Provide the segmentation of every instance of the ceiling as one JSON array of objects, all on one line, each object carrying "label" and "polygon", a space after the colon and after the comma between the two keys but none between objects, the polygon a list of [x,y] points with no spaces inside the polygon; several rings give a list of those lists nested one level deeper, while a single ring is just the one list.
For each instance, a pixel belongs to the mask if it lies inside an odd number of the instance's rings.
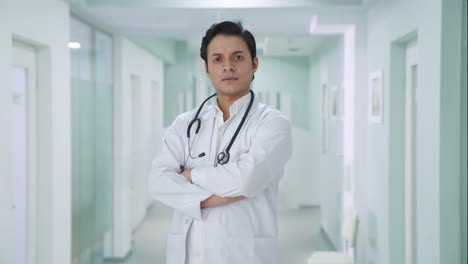
[{"label": "ceiling", "polygon": [[310,24],[313,16],[333,16],[338,18],[343,14],[362,14],[375,0],[222,0],[89,0],[67,0],[70,4],[72,12],[88,21],[109,31],[121,34],[144,46],[144,48],[154,53],[157,46],[152,47],[151,43],[156,39],[174,40],[186,42],[190,50],[195,51],[199,49],[200,41],[207,28],[214,23],[226,20],[240,21],[242,25],[253,33],[257,40],[257,45],[266,56],[305,56],[313,54],[315,50],[331,36],[315,35],[310,35]]}]

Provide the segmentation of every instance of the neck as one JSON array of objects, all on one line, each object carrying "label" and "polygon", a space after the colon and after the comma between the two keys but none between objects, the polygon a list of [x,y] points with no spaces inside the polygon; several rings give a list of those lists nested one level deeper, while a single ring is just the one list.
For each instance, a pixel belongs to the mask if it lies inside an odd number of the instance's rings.
[{"label": "neck", "polygon": [[224,121],[228,120],[230,116],[230,112],[229,110],[231,105],[236,101],[250,92],[250,89],[245,92],[245,93],[235,96],[226,95],[218,94],[217,101],[220,109],[223,113],[223,117]]}]

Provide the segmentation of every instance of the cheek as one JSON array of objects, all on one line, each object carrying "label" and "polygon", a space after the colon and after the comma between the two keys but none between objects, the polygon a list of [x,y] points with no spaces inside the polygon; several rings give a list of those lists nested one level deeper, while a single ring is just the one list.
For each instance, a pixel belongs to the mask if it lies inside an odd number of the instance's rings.
[{"label": "cheek", "polygon": [[212,83],[214,83],[214,84],[219,82],[220,80],[219,74],[218,74],[212,69],[211,69],[208,75]]},{"label": "cheek", "polygon": [[220,76],[218,75],[222,74],[223,70],[222,67],[217,66],[215,65],[216,66],[211,66],[211,68],[209,70],[210,75],[213,76]]},{"label": "cheek", "polygon": [[254,73],[253,69],[249,68],[247,68],[243,70],[243,74],[241,75],[245,76],[245,79],[251,79],[251,78]]}]

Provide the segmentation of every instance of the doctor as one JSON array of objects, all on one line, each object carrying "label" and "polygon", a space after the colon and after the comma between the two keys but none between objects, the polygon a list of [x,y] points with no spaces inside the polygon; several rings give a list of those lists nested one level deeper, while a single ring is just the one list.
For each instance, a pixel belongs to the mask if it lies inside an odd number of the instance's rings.
[{"label": "doctor", "polygon": [[208,99],[198,108],[178,116],[165,133],[162,150],[153,163],[152,173],[149,178],[148,187],[151,197],[173,208],[174,215],[167,241],[167,264],[274,264],[279,262],[278,249],[276,202],[279,182],[283,174],[285,165],[292,155],[291,125],[283,114],[261,103],[249,88],[258,67],[255,39],[251,33],[235,23],[227,21],[210,26],[202,40],[200,54],[205,63],[205,68],[217,93],[213,97],[211,105],[205,104]]}]

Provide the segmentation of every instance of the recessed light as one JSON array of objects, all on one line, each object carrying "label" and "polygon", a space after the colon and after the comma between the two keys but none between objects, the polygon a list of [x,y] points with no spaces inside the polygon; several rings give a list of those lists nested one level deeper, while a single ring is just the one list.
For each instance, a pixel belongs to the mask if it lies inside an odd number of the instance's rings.
[{"label": "recessed light", "polygon": [[81,46],[80,43],[76,42],[69,42],[68,45],[69,48],[72,49],[80,49]]}]

